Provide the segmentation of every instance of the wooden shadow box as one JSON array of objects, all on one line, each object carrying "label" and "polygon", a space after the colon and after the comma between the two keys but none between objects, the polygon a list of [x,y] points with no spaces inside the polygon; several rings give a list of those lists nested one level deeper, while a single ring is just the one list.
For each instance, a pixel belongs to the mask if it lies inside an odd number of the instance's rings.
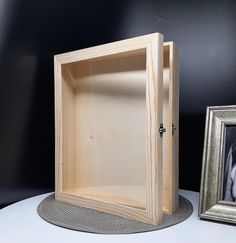
[{"label": "wooden shadow box", "polygon": [[58,200],[101,211],[156,225],[161,223],[163,213],[172,213],[178,208],[178,51],[173,42],[163,43],[163,36],[158,33],[152,34],[98,46],[57,55],[55,57],[55,149],[56,171],[56,185],[55,198]]}]

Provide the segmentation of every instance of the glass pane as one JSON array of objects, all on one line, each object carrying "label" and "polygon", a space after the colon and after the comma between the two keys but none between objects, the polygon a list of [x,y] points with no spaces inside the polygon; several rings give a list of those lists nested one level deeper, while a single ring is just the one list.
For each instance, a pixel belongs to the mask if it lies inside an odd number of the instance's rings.
[{"label": "glass pane", "polygon": [[227,201],[235,202],[236,200],[236,126],[234,125],[227,125],[225,129],[226,129],[225,135],[224,154],[224,166],[223,181],[222,200]]},{"label": "glass pane", "polygon": [[67,64],[62,65],[62,98],[63,136],[63,192],[66,193],[117,204],[130,206],[142,209],[146,209],[146,170],[145,166],[146,162],[146,54],[144,49],[140,50]]}]

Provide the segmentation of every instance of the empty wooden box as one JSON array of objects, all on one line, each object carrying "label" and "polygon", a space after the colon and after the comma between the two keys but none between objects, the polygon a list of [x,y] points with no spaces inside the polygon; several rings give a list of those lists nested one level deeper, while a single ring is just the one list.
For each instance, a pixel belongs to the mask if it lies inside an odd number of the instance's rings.
[{"label": "empty wooden box", "polygon": [[163,35],[156,33],[139,37],[62,54],[55,56],[55,135],[56,187],[55,196],[57,200],[74,204],[93,209],[106,212],[155,225],[161,223],[163,212],[172,213],[178,208],[178,52],[173,42],[163,43]]}]

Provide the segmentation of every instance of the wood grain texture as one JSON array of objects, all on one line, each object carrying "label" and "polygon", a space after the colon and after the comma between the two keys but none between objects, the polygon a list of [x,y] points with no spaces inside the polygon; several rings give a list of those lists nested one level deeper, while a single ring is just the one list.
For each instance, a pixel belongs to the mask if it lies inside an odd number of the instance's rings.
[{"label": "wood grain texture", "polygon": [[73,188],[65,190],[64,189],[64,193],[72,195],[80,195],[80,196],[88,198],[105,202],[107,202],[120,205],[128,206],[140,209],[145,210],[146,206],[145,203],[145,199],[144,197],[140,197],[140,195],[145,195],[145,186],[137,185],[128,186],[126,185],[99,185],[101,186],[95,185],[97,186],[81,187]]},{"label": "wood grain texture", "polygon": [[[179,203],[178,188],[179,190],[179,156],[178,152],[179,150],[178,146],[179,142],[179,51],[177,47],[174,42],[165,42],[164,45],[164,53],[163,86],[164,84],[163,91],[164,91],[163,104],[164,109],[163,112],[163,121],[166,127],[166,133],[163,138],[163,204],[163,210],[165,213],[172,214],[175,212],[178,207]],[[176,130],[172,131],[173,127],[173,124]]]},{"label": "wood grain texture", "polygon": [[146,93],[147,103],[146,107],[147,113],[147,156],[146,160],[147,168],[146,172],[147,174],[146,178],[147,180],[147,211],[150,216],[153,220],[153,224],[157,224],[161,223],[162,217],[162,210],[163,202],[162,193],[163,189],[162,174],[163,169],[162,164],[162,145],[163,141],[159,133],[159,128],[163,118],[163,110],[162,102],[163,94],[162,90],[163,86],[163,40],[159,42],[156,36],[149,44],[147,48],[147,84]]},{"label": "wood grain texture", "polygon": [[[162,139],[159,134],[159,128],[162,121],[162,108],[163,50],[163,36],[156,33],[149,35],[63,54],[55,56],[55,125],[56,139],[55,143],[56,173],[56,199],[62,201],[118,215],[152,224],[159,224],[162,219],[162,192],[163,188],[162,177]],[[122,190],[117,190],[117,195],[110,194],[108,189],[104,193],[104,186],[125,186],[124,195],[120,196],[121,200],[116,200]],[[132,184],[138,188],[144,186],[147,190],[137,190],[133,197],[127,196]],[[81,189],[87,186],[95,186],[95,193],[91,192],[90,196]],[[113,173],[115,167],[120,177],[114,174],[115,185],[111,185],[111,179],[105,176]],[[125,160],[126,170],[116,166]],[[112,163],[112,155],[116,156],[117,162]],[[145,197],[144,204],[142,204],[143,199],[136,201],[139,197]],[[120,116],[127,121],[118,120]],[[130,176],[124,176],[129,171]],[[126,65],[121,64],[127,60]],[[111,109],[114,104],[116,109]],[[117,149],[121,150],[117,153]]]}]

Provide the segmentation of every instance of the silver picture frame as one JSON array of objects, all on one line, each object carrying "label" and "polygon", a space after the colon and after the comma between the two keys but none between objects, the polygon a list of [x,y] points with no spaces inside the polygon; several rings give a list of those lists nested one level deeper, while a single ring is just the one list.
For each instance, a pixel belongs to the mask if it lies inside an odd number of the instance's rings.
[{"label": "silver picture frame", "polygon": [[[231,201],[225,198],[227,187],[227,177],[231,180],[227,172],[229,173],[227,164],[229,157],[232,165],[232,158],[227,156],[226,145],[227,140],[226,131],[230,128],[236,130],[236,105],[233,106],[213,106],[207,108],[205,130],[204,147],[203,156],[202,173],[200,194],[199,203],[199,216],[201,219],[205,219],[236,224],[236,200]],[[232,156],[232,153],[229,149],[228,156]],[[231,192],[235,194],[235,188]]]}]

